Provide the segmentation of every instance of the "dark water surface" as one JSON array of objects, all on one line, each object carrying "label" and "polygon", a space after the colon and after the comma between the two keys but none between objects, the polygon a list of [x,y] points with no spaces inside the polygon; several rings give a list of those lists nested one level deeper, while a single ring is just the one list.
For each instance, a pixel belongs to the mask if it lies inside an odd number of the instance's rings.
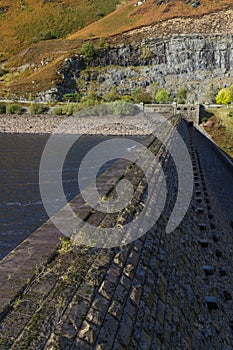
[{"label": "dark water surface", "polygon": [[[41,156],[49,136],[47,135],[14,135],[0,134],[0,260],[6,255],[43,223],[48,219],[42,203],[39,188],[39,169]],[[74,145],[68,154],[63,169],[63,186],[68,202],[79,193],[78,182],[78,169],[82,159],[88,151],[100,142],[114,138],[105,136],[82,136]],[[54,198],[55,207],[59,209],[59,198]],[[101,173],[109,166],[109,162],[101,169]],[[109,149],[105,151],[109,154]]]}]

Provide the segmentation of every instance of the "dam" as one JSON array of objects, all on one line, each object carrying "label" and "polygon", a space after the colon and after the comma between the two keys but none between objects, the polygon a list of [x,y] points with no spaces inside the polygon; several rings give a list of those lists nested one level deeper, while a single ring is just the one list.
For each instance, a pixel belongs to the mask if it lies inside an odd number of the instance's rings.
[{"label": "dam", "polygon": [[[186,120],[178,118],[174,122],[188,149],[193,170],[193,191],[191,201],[184,218],[173,232],[167,233],[166,228],[176,200],[179,181],[174,161],[166,148],[153,137],[148,139],[147,148],[157,154],[166,177],[167,191],[166,205],[158,220],[148,232],[136,239],[114,248],[99,248],[82,245],[72,245],[68,238],[60,239],[61,234],[51,221],[47,222],[3,259],[0,263],[0,295],[2,302],[0,308],[0,350],[11,349],[142,349],[233,349],[233,305],[232,284],[233,266],[232,257],[233,245],[232,211],[233,179],[232,168],[204,135],[195,127],[197,115],[194,109],[193,116]],[[143,174],[134,166],[120,160],[99,177],[99,187],[107,194],[122,177],[130,180],[138,191],[130,212],[125,212],[121,224],[131,219],[132,211],[140,205],[143,195],[148,192]],[[93,211],[84,203],[83,198],[79,195],[71,201],[72,208],[84,221],[104,225],[117,223],[117,218]],[[168,135],[172,146],[174,134]]]}]

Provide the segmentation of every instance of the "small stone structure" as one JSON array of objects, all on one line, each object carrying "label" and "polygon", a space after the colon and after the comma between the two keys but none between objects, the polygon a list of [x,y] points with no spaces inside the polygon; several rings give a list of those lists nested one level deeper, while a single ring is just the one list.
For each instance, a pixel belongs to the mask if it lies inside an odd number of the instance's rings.
[{"label": "small stone structure", "polygon": [[180,115],[181,117],[194,125],[199,125],[200,105],[198,104],[145,104],[147,105],[143,105],[143,109],[146,113],[146,111],[151,112],[153,111],[159,113],[174,115]]}]

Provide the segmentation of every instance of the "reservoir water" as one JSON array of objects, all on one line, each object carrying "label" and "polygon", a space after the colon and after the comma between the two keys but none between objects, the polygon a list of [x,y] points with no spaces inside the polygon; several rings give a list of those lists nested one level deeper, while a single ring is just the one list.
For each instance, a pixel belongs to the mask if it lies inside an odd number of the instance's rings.
[{"label": "reservoir water", "polygon": [[[0,260],[4,257],[43,223],[48,219],[48,217],[42,203],[39,188],[39,169],[41,156],[49,136],[47,135],[0,134]],[[63,187],[68,202],[79,193],[78,180],[78,168],[83,158],[87,152],[100,142],[107,140],[114,137],[100,136],[93,136],[82,136],[73,146],[68,154],[63,167]],[[108,167],[110,163],[106,163],[100,170],[100,174]],[[56,208],[59,208],[59,198],[54,198]],[[111,149],[107,149],[105,153],[111,153]],[[140,139],[135,137],[134,139]]]}]

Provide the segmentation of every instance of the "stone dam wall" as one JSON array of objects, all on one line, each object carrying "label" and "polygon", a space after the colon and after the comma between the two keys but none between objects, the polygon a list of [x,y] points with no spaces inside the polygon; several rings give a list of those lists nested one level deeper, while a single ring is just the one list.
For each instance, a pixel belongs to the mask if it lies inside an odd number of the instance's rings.
[{"label": "stone dam wall", "polygon": [[[177,126],[188,147],[193,166],[194,180],[193,197],[186,215],[179,227],[170,234],[166,233],[165,228],[175,202],[178,182],[173,161],[163,145],[151,138],[146,141],[149,149],[157,154],[163,166],[167,179],[168,193],[166,206],[159,220],[147,234],[126,245],[110,249],[98,249],[72,245],[67,241],[57,250],[59,234],[50,221],[46,223],[4,259],[0,264],[1,283],[0,288],[1,305],[0,314],[0,349],[60,349],[64,350],[91,349],[170,349],[218,349],[231,350],[233,345],[232,254],[232,231],[220,206],[210,187],[204,169],[205,163],[201,162],[192,137],[192,129],[183,121]],[[98,179],[100,187],[104,193],[114,190],[114,185],[122,176],[130,180],[137,190],[130,212],[122,212],[121,217],[106,215],[91,211],[80,195],[71,202],[72,209],[83,218],[99,225],[116,224],[120,220],[121,224],[130,220],[133,211],[138,207],[146,188],[144,176],[133,164],[129,167],[124,161],[120,161]],[[43,258],[39,265],[39,251]],[[172,133],[169,140],[173,142]],[[39,238],[42,233],[43,241]]]}]

